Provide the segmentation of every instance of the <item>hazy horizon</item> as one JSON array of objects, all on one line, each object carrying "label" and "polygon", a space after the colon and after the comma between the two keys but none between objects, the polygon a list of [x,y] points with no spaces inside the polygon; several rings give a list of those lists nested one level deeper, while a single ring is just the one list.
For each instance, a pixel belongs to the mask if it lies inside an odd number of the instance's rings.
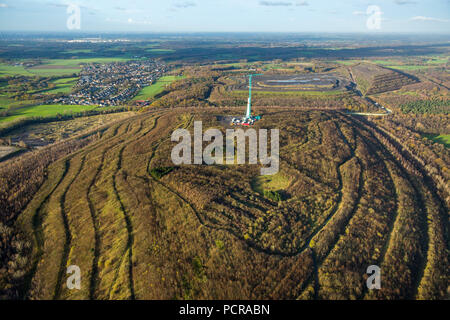
[{"label": "hazy horizon", "polygon": [[[296,33],[357,33],[384,34],[388,33],[411,34],[450,34],[450,2],[446,0],[395,0],[363,1],[349,0],[340,2],[328,1],[273,0],[269,1],[251,0],[244,2],[236,0],[146,1],[141,0],[129,1],[116,0],[112,1],[99,0],[95,2],[83,0],[70,1],[60,0],[51,1],[41,0],[0,0],[0,32],[10,31],[17,32],[105,32],[120,33],[124,32],[139,33],[197,33],[214,32],[265,33],[269,32]],[[79,24],[73,29],[68,28],[68,19],[75,14],[79,14]],[[374,24],[374,19],[378,19],[378,25]]]}]

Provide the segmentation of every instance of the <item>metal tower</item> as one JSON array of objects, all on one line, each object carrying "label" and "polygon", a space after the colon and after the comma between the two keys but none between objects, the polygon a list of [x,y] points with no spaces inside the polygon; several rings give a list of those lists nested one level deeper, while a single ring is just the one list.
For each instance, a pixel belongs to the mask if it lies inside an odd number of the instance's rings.
[{"label": "metal tower", "polygon": [[253,76],[258,76],[263,74],[250,74],[249,76],[248,74],[249,80],[249,94],[247,110],[246,114],[246,118],[250,118],[251,116],[251,112],[252,94],[252,80]]}]

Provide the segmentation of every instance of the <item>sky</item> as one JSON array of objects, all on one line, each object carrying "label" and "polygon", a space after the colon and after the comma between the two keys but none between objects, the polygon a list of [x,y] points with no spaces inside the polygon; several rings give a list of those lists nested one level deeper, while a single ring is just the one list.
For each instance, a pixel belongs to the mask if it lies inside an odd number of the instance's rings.
[{"label": "sky", "polygon": [[363,32],[376,33],[431,33],[450,34],[450,0],[341,0],[337,1],[325,0],[94,0],[0,0],[0,31],[97,32],[332,32],[359,33]]}]

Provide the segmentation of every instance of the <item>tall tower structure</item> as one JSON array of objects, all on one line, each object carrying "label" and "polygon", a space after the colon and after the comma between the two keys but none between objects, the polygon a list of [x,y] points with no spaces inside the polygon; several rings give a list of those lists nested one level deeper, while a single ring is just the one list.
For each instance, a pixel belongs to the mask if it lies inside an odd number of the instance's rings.
[{"label": "tall tower structure", "polygon": [[249,95],[247,108],[246,117],[247,119],[251,117],[252,98],[252,80],[253,76],[258,76],[263,74],[250,74],[249,76],[248,74],[249,80]]}]

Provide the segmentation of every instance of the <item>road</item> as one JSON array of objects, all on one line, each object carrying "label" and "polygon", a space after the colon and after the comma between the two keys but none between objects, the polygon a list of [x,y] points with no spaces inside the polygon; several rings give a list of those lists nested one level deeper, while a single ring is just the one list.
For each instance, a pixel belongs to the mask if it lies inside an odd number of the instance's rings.
[{"label": "road", "polygon": [[370,98],[366,96],[363,95],[361,91],[357,88],[357,85],[352,72],[351,68],[349,68],[349,72],[351,79],[351,83],[349,87],[349,89],[355,93],[359,96],[363,98],[370,104],[384,111],[384,113],[367,113],[353,112],[349,112],[347,113],[353,115],[368,116],[386,116],[390,115],[394,112],[388,108],[385,107],[374,101]]}]

